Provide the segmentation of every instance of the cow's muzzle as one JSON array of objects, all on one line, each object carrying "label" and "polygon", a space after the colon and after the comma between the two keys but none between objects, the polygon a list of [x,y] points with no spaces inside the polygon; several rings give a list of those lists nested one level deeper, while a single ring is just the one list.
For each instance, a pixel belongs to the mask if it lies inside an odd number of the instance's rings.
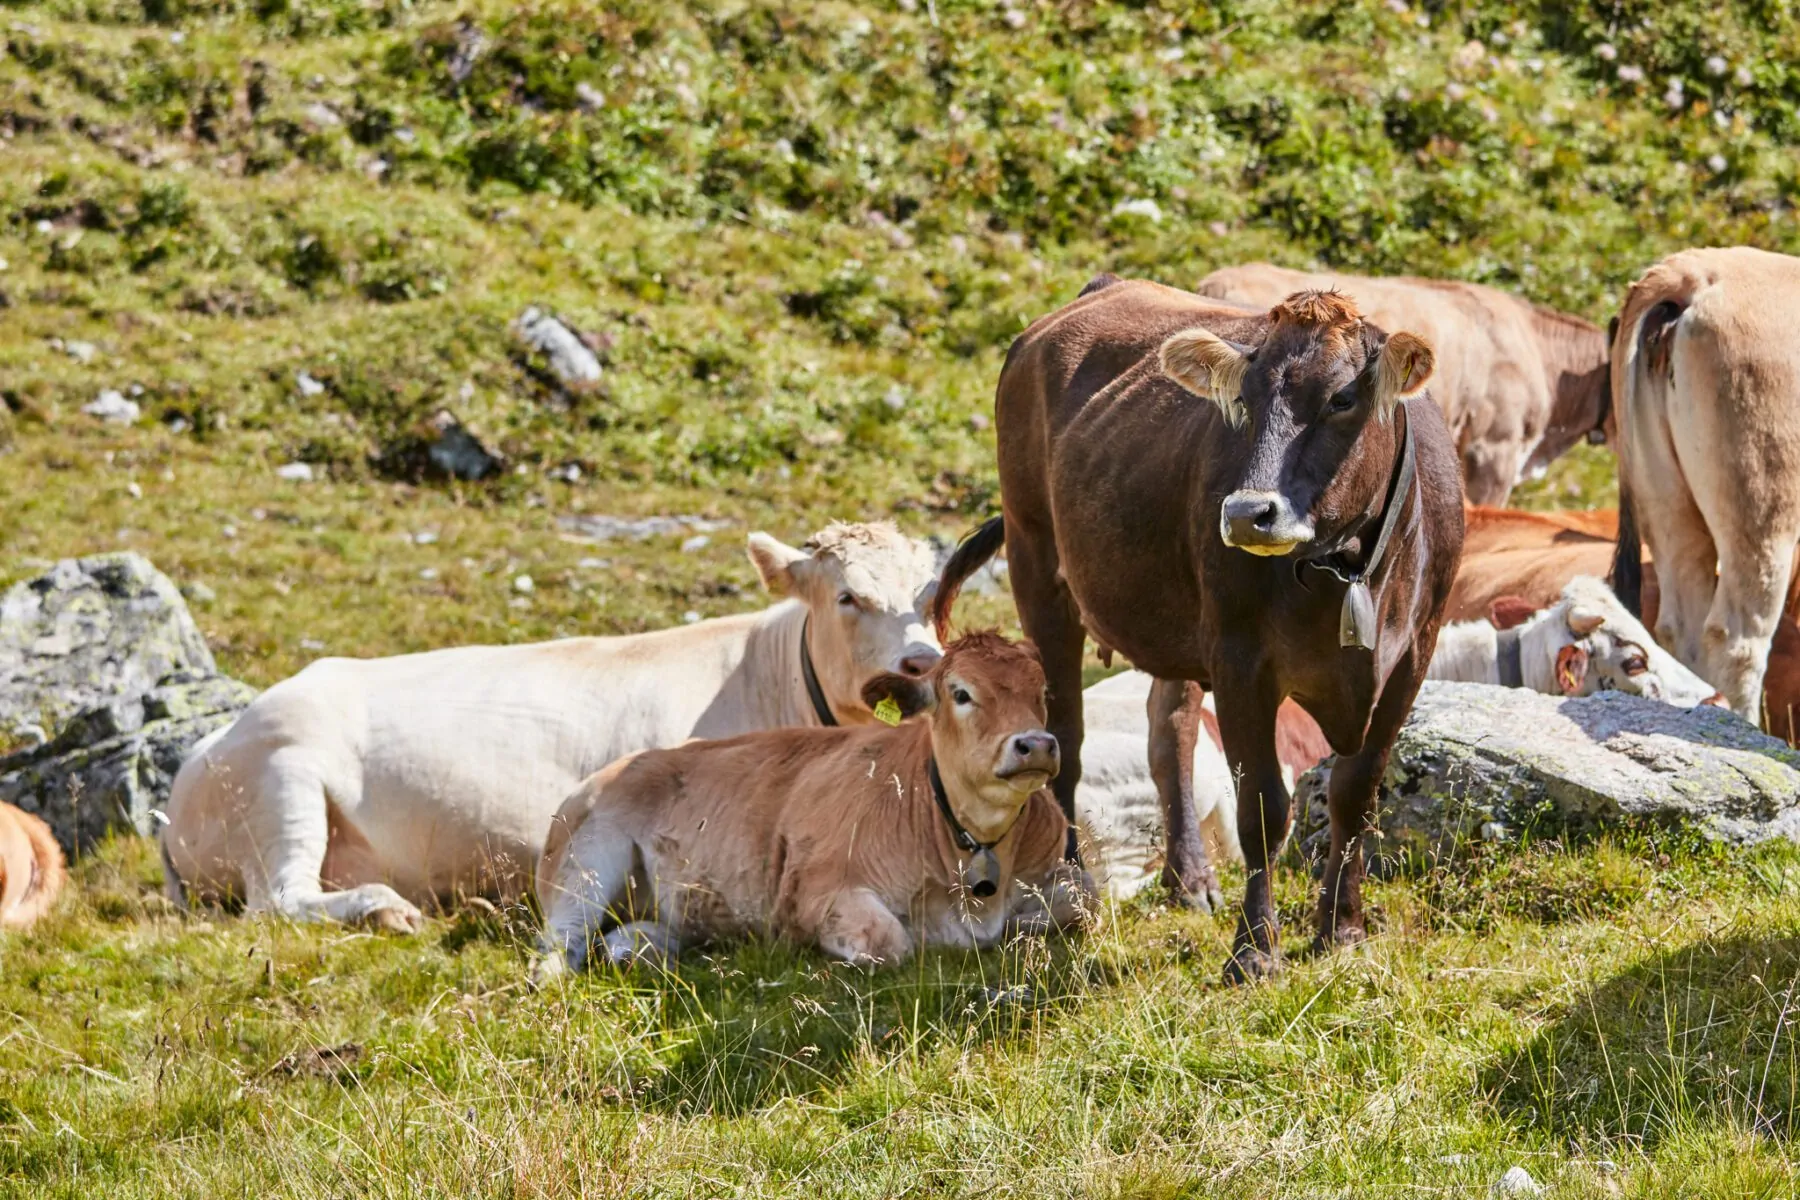
[{"label": "cow's muzzle", "polygon": [[1013,736],[1007,743],[995,776],[1021,790],[1035,791],[1056,777],[1060,769],[1060,750],[1056,737],[1040,729]]},{"label": "cow's muzzle", "polygon": [[1311,521],[1301,514],[1297,514],[1287,499],[1278,492],[1241,490],[1228,495],[1222,503],[1220,520],[1221,536],[1225,544],[1253,554],[1268,556],[1285,555],[1313,539],[1314,531]]}]

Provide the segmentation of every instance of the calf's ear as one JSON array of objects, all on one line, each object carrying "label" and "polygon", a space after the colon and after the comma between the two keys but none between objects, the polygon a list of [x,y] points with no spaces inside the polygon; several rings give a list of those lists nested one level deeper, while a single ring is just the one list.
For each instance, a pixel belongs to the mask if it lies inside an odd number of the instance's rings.
[{"label": "calf's ear", "polygon": [[808,552],[790,546],[763,532],[752,532],[748,539],[748,555],[766,590],[774,596],[788,596],[794,593],[796,587],[795,566],[810,559]]},{"label": "calf's ear", "polygon": [[863,702],[873,711],[890,699],[898,709],[902,720],[933,710],[935,706],[935,691],[929,678],[923,679],[887,673],[871,678],[862,689]]},{"label": "calf's ear", "polygon": [[1576,645],[1563,645],[1557,653],[1555,676],[1557,685],[1564,695],[1571,696],[1579,695],[1585,683],[1589,662],[1589,657],[1586,651]]},{"label": "calf's ear", "polygon": [[1159,352],[1160,365],[1164,375],[1197,395],[1213,399],[1233,427],[1242,427],[1248,414],[1240,398],[1242,381],[1248,366],[1248,349],[1227,341],[1200,327],[1174,333],[1162,343]]},{"label": "calf's ear", "polygon": [[1399,401],[1414,396],[1426,386],[1435,369],[1435,353],[1427,341],[1417,335],[1403,331],[1391,335],[1382,347],[1377,360],[1377,396],[1378,412],[1385,418]]},{"label": "calf's ear", "polygon": [[1539,610],[1523,597],[1515,595],[1504,595],[1496,598],[1491,602],[1489,612],[1489,621],[1498,631],[1514,628],[1525,623]]}]

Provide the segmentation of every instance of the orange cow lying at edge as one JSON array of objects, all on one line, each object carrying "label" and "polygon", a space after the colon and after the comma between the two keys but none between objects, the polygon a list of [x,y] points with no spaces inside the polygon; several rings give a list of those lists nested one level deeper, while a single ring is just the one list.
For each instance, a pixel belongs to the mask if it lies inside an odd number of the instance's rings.
[{"label": "orange cow lying at edge", "polygon": [[554,819],[537,875],[546,941],[539,977],[586,966],[591,952],[620,964],[672,955],[679,947],[757,931],[817,945],[831,956],[862,964],[898,962],[921,943],[988,947],[1012,930],[1041,931],[1083,923],[1092,910],[1093,886],[1083,871],[1061,860],[1068,824],[1045,788],[1061,766],[1058,743],[1045,729],[1045,676],[1034,647],[978,632],[954,642],[924,678],[884,675],[865,684],[864,697],[879,714],[884,697],[896,702],[896,718],[927,712],[927,719],[896,726],[786,728],[644,752],[621,759],[585,780]]},{"label": "orange cow lying at edge", "polygon": [[[1617,529],[1616,511],[1537,513],[1472,506],[1466,507],[1464,556],[1446,612],[1446,622],[1498,617],[1504,622],[1514,611],[1527,612],[1551,604],[1569,580],[1580,574],[1609,578]],[[1800,571],[1796,571],[1771,650],[1764,682],[1764,727],[1793,744],[1800,745]],[[1655,626],[1660,600],[1653,563],[1645,562],[1641,621],[1649,629]],[[1503,604],[1496,615],[1495,601],[1522,600],[1520,605]]]},{"label": "orange cow lying at edge", "polygon": [[37,817],[5,803],[0,803],[0,928],[23,928],[32,924],[49,910],[63,886],[66,874],[63,854],[46,824]]}]

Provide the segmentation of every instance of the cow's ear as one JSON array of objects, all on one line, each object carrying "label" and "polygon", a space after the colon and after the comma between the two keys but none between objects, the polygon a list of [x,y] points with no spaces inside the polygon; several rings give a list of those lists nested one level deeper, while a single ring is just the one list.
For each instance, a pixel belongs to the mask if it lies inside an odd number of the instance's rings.
[{"label": "cow's ear", "polygon": [[1426,386],[1435,369],[1435,354],[1430,344],[1420,336],[1403,331],[1392,334],[1383,345],[1377,361],[1377,395],[1378,411],[1385,417],[1397,402],[1415,396]]},{"label": "cow's ear", "polygon": [[1579,695],[1585,683],[1589,662],[1588,652],[1576,645],[1564,645],[1558,651],[1556,662],[1555,677],[1557,685],[1564,695],[1571,696]]},{"label": "cow's ear", "polygon": [[862,689],[863,702],[879,716],[882,704],[889,701],[898,709],[901,720],[932,711],[936,704],[935,690],[929,677],[923,679],[887,673],[871,678]]},{"label": "cow's ear", "polygon": [[790,546],[763,532],[752,532],[748,539],[748,555],[767,591],[774,596],[792,596],[796,587],[795,566],[810,559],[808,552]]},{"label": "cow's ear", "polygon": [[1201,327],[1174,333],[1162,343],[1158,355],[1163,374],[1193,393],[1214,400],[1233,427],[1243,425],[1248,414],[1240,398],[1242,381],[1249,363],[1249,349],[1223,339]]},{"label": "cow's ear", "polygon": [[1516,595],[1504,595],[1496,598],[1491,602],[1489,612],[1489,622],[1498,630],[1507,630],[1523,624],[1536,614],[1537,608],[1524,598]]}]

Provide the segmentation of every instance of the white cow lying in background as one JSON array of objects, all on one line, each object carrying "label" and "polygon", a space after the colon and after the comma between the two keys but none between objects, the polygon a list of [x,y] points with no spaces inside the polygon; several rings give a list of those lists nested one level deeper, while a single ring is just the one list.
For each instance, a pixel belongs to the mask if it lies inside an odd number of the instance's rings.
[{"label": "white cow lying in background", "polygon": [[424,905],[462,893],[512,898],[527,891],[553,815],[585,777],[630,752],[784,726],[873,721],[861,693],[867,680],[888,673],[923,677],[941,656],[924,614],[936,585],[933,551],[884,524],[833,524],[798,550],[758,532],[749,538],[750,556],[768,590],[790,598],[765,610],[642,635],[570,639],[533,645],[464,647],[376,660],[324,659],[265,692],[232,725],[200,742],[174,781],[162,841],[166,882],[174,899],[240,897],[248,909],[415,931]]},{"label": "white cow lying in background", "polygon": [[[1484,620],[1451,624],[1441,631],[1428,678],[1526,687],[1552,695],[1588,696],[1602,690],[1617,690],[1684,707],[1723,701],[1716,691],[1660,647],[1601,580],[1580,576],[1566,585],[1559,602],[1504,630]],[[1094,685],[1084,692],[1087,730],[1083,748],[1083,777],[1076,793],[1077,822],[1085,864],[1102,891],[1123,900],[1159,877],[1162,857],[1162,811],[1147,754],[1149,675],[1129,670]],[[1213,861],[1243,859],[1237,840],[1235,786],[1211,723],[1195,741],[1193,784],[1196,817]],[[1277,722],[1289,719],[1292,710],[1284,707]]]},{"label": "white cow lying in background", "polygon": [[1485,621],[1460,622],[1442,628],[1427,678],[1522,687],[1552,695],[1585,696],[1613,689],[1682,707],[1723,702],[1717,690],[1664,650],[1602,580],[1580,575],[1567,583],[1557,603],[1505,629]]}]

